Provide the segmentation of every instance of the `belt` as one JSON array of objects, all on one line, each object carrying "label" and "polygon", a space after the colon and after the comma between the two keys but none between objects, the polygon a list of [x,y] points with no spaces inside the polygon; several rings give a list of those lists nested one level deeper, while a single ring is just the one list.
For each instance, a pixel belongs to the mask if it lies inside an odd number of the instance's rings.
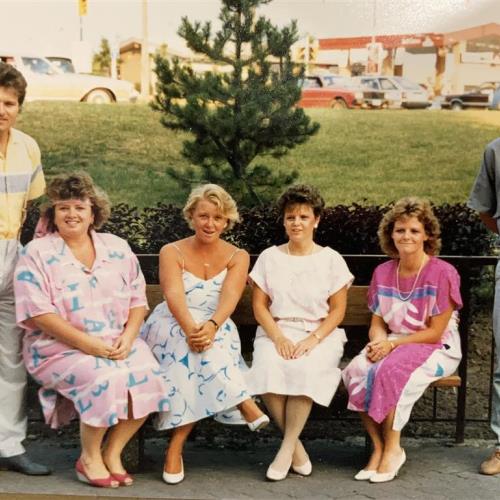
[{"label": "belt", "polygon": [[[277,322],[283,321],[282,322],[302,323],[304,330],[308,332],[312,331],[320,324],[322,320],[308,320],[303,318],[297,317],[287,317],[283,318],[272,318]],[[299,325],[296,326],[299,327]]]}]

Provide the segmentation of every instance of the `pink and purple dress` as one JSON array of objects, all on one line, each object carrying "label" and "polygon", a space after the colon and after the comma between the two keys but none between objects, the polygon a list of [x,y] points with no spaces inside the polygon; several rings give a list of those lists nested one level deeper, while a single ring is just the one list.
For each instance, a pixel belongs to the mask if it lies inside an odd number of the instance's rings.
[{"label": "pink and purple dress", "polygon": [[58,233],[52,233],[30,242],[22,252],[14,274],[17,322],[25,331],[23,342],[23,356],[28,371],[41,386],[39,397],[46,422],[56,429],[78,414],[82,422],[94,427],[109,427],[129,418],[128,400],[130,395],[133,418],[140,418],[157,411],[167,411],[169,407],[168,397],[169,387],[161,375],[158,363],[144,341],[137,338],[127,359],[117,361],[89,355],[58,340],[35,327],[29,319],[43,314],[55,313],[80,330],[111,344],[121,335],[128,319],[130,309],[147,305],[144,279],[137,260],[125,241],[113,235],[91,232],[96,257],[91,270],[77,260]]},{"label": "pink and purple dress", "polygon": [[452,307],[453,313],[439,343],[434,344],[412,343],[398,346],[387,356],[374,364],[366,357],[366,348],[350,362],[341,375],[349,395],[348,408],[353,411],[366,412],[375,422],[380,423],[385,419],[391,410],[395,409],[393,430],[400,431],[409,420],[412,407],[431,383],[440,378],[451,375],[456,371],[462,356],[458,328],[458,310],[462,305],[460,293],[460,278],[455,268],[446,262],[432,256],[424,267],[412,292],[415,276],[400,279],[400,291],[396,284],[398,260],[392,260],[379,265],[375,270],[368,292],[368,305],[373,314],[382,317],[388,328],[388,339],[391,340],[410,335],[426,328],[431,317],[441,314]]}]

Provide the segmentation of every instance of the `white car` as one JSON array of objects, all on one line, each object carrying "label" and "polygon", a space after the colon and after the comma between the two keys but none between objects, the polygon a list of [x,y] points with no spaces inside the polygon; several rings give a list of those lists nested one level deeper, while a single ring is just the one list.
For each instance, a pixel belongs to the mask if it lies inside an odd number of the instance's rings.
[{"label": "white car", "polygon": [[126,81],[110,78],[85,74],[69,73],[60,70],[45,57],[28,55],[19,55],[0,51],[0,61],[11,64],[17,68],[27,80],[28,86],[26,100],[66,100],[83,101],[92,103],[135,102],[139,94],[135,89],[132,83]]},{"label": "white car", "polygon": [[398,108],[402,107],[407,108],[428,108],[431,104],[428,91],[416,83],[403,77],[395,76],[361,76],[352,78],[363,86],[378,90],[384,91],[389,107]]}]

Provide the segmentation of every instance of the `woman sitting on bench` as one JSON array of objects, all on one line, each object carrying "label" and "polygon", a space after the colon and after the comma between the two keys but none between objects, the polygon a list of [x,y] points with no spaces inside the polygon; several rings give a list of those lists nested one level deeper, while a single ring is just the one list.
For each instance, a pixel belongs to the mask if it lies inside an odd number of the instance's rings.
[{"label": "woman sitting on bench", "polygon": [[165,461],[163,479],[167,484],[176,484],[184,479],[182,453],[186,440],[197,421],[210,416],[216,416],[237,405],[251,430],[257,430],[270,422],[251,398],[242,373],[247,368],[240,352],[240,341],[237,329],[230,316],[236,307],[245,287],[249,263],[248,253],[222,240],[221,233],[232,228],[239,218],[235,202],[225,190],[215,184],[207,184],[192,190],[184,209],[184,216],[195,233],[190,237],[165,245],[160,251],[160,280],[166,301],[157,306],[148,319],[142,334],[160,364],[165,377],[173,387],[168,395],[172,411],[160,414],[157,424],[158,429],[173,429]]},{"label": "woman sitting on bench", "polygon": [[267,470],[266,478],[276,481],[285,479],[290,469],[304,476],[311,474],[312,466],[307,453],[299,438],[310,413],[313,401],[324,406],[329,405],[340,382],[341,374],[339,365],[346,339],[345,330],[338,328],[345,314],[347,290],[353,279],[343,258],[333,249],[315,244],[314,236],[325,202],[314,187],[298,184],[288,189],[280,198],[278,205],[288,239],[287,243],[266,249],[259,257],[250,275],[253,285],[253,308],[258,327],[254,344],[253,363],[248,378],[252,393],[261,395],[276,424],[284,434],[279,451]]},{"label": "woman sitting on bench", "polygon": [[87,174],[70,174],[54,178],[46,190],[50,201],[43,212],[43,222],[39,227],[45,235],[30,242],[22,252],[15,273],[16,312],[19,324],[26,330],[23,341],[23,357],[28,371],[41,386],[39,394],[45,419],[54,429],[62,425],[78,414],[80,421],[81,455],[76,464],[76,473],[79,480],[100,487],[130,486],[134,480],[124,469],[120,458],[122,450],[150,413],[169,408],[167,395],[169,388],[159,373],[159,366],[144,341],[137,338],[146,310],[145,282],[137,259],[126,242],[114,235],[96,232],[108,218],[110,209],[107,197],[95,187]]},{"label": "woman sitting on bench", "polygon": [[462,306],[459,275],[453,266],[435,257],[440,247],[440,227],[428,202],[412,197],[400,199],[381,221],[378,232],[381,248],[393,259],[378,266],[374,272],[368,294],[368,304],[373,314],[369,334],[370,341],[343,371],[343,379],[349,394],[348,409],[358,411],[373,444],[373,451],[367,466],[356,474],[355,479],[379,483],[389,481],[395,478],[407,458],[400,444],[401,430],[408,421],[412,407],[431,383],[440,378],[453,374],[459,365],[461,354],[457,309]]}]

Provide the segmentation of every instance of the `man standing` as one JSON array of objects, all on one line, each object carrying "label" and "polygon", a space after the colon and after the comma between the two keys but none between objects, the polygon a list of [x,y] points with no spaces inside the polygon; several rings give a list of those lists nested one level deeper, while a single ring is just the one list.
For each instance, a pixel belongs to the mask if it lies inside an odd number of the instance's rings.
[{"label": "man standing", "polygon": [[[476,179],[467,205],[478,212],[481,219],[488,229],[498,234],[500,217],[500,137],[486,146],[479,172]],[[496,349],[496,362],[493,377],[493,392],[491,422],[491,427],[497,438],[496,447],[492,455],[481,464],[479,472],[489,475],[500,474],[500,263],[496,266],[495,279],[495,293],[493,313],[493,327]]]},{"label": "man standing", "polygon": [[20,247],[19,236],[28,202],[42,195],[45,187],[38,145],[31,137],[13,128],[18,114],[25,97],[27,84],[22,74],[10,65],[0,62],[0,467],[30,475],[45,475],[50,473],[49,468],[31,461],[21,443],[26,437],[27,421],[24,402],[26,383],[26,373],[21,354],[22,330],[16,326],[13,285],[13,272]]}]

